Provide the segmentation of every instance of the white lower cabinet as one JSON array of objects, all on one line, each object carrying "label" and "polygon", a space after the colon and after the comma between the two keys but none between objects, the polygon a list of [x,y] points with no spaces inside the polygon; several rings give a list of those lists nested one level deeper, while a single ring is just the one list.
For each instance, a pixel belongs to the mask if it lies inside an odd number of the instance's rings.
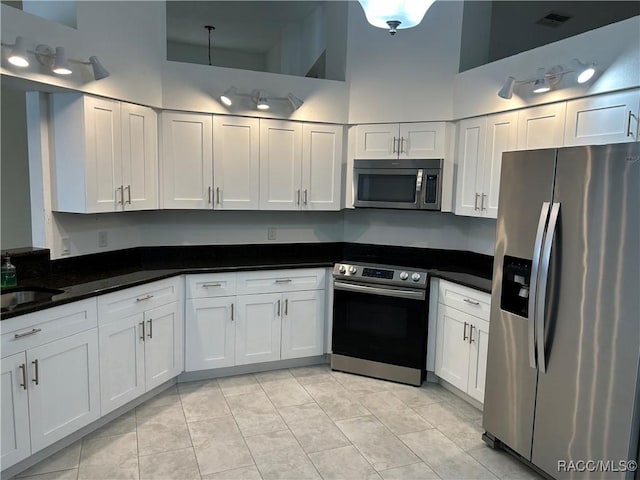
[{"label": "white lower cabinet", "polygon": [[238,311],[238,320],[236,326],[236,364],[240,365],[280,360],[281,335],[282,295],[278,293],[263,294],[243,295],[237,297]]},{"label": "white lower cabinet", "polygon": [[188,299],[186,303],[186,314],[185,343],[188,347],[185,353],[185,371],[194,371],[234,366],[235,362],[235,344],[236,332],[235,319],[236,315],[235,308],[235,296],[230,297],[198,298]]},{"label": "white lower cabinet", "polygon": [[173,303],[144,312],[145,328],[145,384],[147,392],[168,380],[179,375],[183,370],[183,320],[178,303]]},{"label": "white lower cabinet", "polygon": [[4,320],[0,326],[3,357],[0,362],[2,374],[0,388],[2,410],[1,423],[1,462],[3,470],[96,420],[100,415],[100,404],[96,299],[89,299]]},{"label": "white lower cabinet", "polygon": [[[437,294],[445,303],[437,303],[437,313],[430,315],[430,322],[436,322],[435,356],[435,371],[436,375],[481,403],[484,401],[488,339],[489,332],[488,309],[490,298],[488,294],[446,281],[440,279],[439,286],[440,293],[432,291],[432,295]],[[463,310],[456,308],[463,305]]]},{"label": "white lower cabinet", "polygon": [[319,355],[323,354],[323,338],[325,318],[325,290],[316,290],[314,291],[305,291],[291,292],[284,295],[284,303],[282,321],[281,350],[281,358],[285,359]]}]

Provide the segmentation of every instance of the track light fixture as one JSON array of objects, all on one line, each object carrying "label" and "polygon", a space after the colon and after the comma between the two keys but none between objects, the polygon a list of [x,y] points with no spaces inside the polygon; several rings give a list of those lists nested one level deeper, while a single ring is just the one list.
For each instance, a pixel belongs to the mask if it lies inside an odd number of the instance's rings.
[{"label": "track light fixture", "polygon": [[258,110],[270,110],[273,101],[279,102],[284,100],[291,108],[294,111],[300,108],[305,102],[292,93],[288,93],[287,97],[271,97],[267,96],[264,90],[254,89],[251,94],[239,93],[236,88],[232,86],[219,96],[221,103],[230,108],[233,105],[236,98],[248,98],[252,100]]},{"label": "track light fixture", "polygon": [[3,47],[11,47],[11,50],[7,57],[7,61],[12,65],[23,68],[30,66],[28,58],[28,54],[32,54],[41,65],[51,68],[52,72],[58,75],[71,75],[73,71],[70,64],[88,65],[92,67],[94,78],[96,80],[100,80],[109,76],[109,72],[100,62],[96,56],[91,56],[88,61],[75,60],[67,58],[65,48],[61,46],[57,46],[54,51],[52,47],[43,44],[37,45],[33,51],[26,48],[26,43],[24,37],[18,36],[14,45],[1,43]]},{"label": "track light fixture", "polygon": [[585,64],[574,58],[571,62],[571,69],[564,69],[561,65],[556,65],[548,69],[540,68],[537,70],[535,78],[526,80],[518,81],[512,76],[508,76],[500,90],[497,93],[499,97],[506,99],[511,99],[515,90],[523,85],[533,84],[533,93],[544,93],[549,91],[558,84],[565,75],[575,73],[577,83],[582,84],[590,80],[595,73],[595,63],[589,63]]}]

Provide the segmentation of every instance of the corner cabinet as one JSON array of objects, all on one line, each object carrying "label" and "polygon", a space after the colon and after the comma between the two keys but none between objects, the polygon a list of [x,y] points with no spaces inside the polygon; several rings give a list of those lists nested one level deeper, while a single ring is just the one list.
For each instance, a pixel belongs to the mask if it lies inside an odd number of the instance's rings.
[{"label": "corner cabinet", "polygon": [[2,468],[5,469],[96,420],[100,415],[100,394],[98,356],[98,337],[95,299],[89,299],[5,320],[0,325],[2,353],[1,365],[2,369]]},{"label": "corner cabinet", "polygon": [[435,373],[442,379],[481,403],[484,403],[484,395],[488,346],[490,301],[490,295],[479,291],[443,280],[439,280],[437,289],[432,289],[432,295],[437,295],[437,312],[430,312],[429,322],[436,322],[435,359]]},{"label": "corner cabinet", "polygon": [[497,218],[502,153],[516,149],[518,112],[507,113],[463,120],[459,125],[459,134],[457,150],[458,170],[455,211],[457,215]]},{"label": "corner cabinet", "polygon": [[380,124],[365,124],[356,126],[356,136],[355,159],[409,159],[444,158],[446,154],[446,122],[423,122],[421,123]]},{"label": "corner cabinet", "polygon": [[78,213],[114,212],[128,210],[157,209],[158,203],[157,113],[149,108],[111,100],[72,93],[57,93],[52,95],[53,145],[56,189],[54,211]]}]

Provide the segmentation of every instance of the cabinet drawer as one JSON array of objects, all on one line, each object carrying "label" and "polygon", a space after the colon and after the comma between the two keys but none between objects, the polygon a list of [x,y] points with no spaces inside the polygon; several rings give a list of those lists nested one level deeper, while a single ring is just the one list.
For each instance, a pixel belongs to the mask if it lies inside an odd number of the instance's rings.
[{"label": "cabinet drawer", "polygon": [[444,280],[440,280],[439,285],[439,303],[446,305],[488,321],[490,316],[490,306],[491,296],[486,293],[464,286]]},{"label": "cabinet drawer", "polygon": [[181,297],[183,277],[172,278],[134,287],[124,290],[108,294],[98,297],[98,313],[100,325],[107,322],[116,320],[160,306],[177,301]]},{"label": "cabinet drawer", "polygon": [[186,298],[207,298],[225,296],[232,296],[236,294],[236,273],[219,273],[215,274],[204,274],[190,275],[186,277]]},{"label": "cabinet drawer", "polygon": [[57,340],[97,326],[97,317],[96,298],[84,300],[4,320],[0,323],[2,357],[7,356]]},{"label": "cabinet drawer", "polygon": [[315,269],[299,269],[273,270],[257,272],[239,272],[237,275],[237,294],[243,294],[285,292],[303,290],[325,290],[325,270],[320,268]]}]

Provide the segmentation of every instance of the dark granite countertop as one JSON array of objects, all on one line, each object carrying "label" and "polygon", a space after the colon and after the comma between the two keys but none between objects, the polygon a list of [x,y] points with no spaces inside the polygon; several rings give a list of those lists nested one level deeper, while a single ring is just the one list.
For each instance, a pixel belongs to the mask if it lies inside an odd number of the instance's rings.
[{"label": "dark granite countertop", "polygon": [[486,292],[491,292],[491,257],[470,252],[345,243],[323,243],[319,244],[274,244],[167,247],[143,247],[50,261],[47,249],[28,253],[22,258],[18,255],[11,258],[18,267],[19,287],[34,286],[61,289],[65,292],[54,296],[50,300],[29,303],[11,310],[0,312],[1,320],[71,302],[183,274],[189,274],[293,268],[321,268],[332,267],[334,263],[347,259],[395,265],[404,265],[428,270],[430,275],[448,280]]}]

